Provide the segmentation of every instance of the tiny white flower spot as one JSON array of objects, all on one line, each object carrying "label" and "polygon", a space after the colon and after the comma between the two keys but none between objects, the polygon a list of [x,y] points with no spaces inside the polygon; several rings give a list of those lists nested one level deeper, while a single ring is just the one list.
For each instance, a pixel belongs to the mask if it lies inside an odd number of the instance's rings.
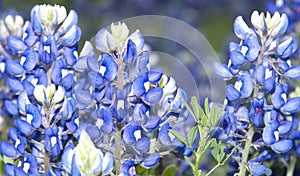
[{"label": "tiny white flower spot", "polygon": [[117,110],[121,109],[124,110],[124,100],[118,100],[117,105]]},{"label": "tiny white flower spot", "polygon": [[18,138],[15,143],[15,147],[17,148],[20,143],[20,142],[19,138]]},{"label": "tiny white flower spot", "polygon": [[281,96],[283,99],[285,103],[287,100],[287,95],[284,93],[282,93]]},{"label": "tiny white flower spot", "polygon": [[265,80],[266,80],[272,77],[273,74],[272,69],[271,71],[268,67],[265,71]]},{"label": "tiny white flower spot", "polygon": [[137,140],[141,138],[141,130],[137,130],[135,131],[134,132],[134,136],[136,139]]},{"label": "tiny white flower spot", "polygon": [[106,67],[104,66],[100,66],[99,73],[103,76],[106,70]]},{"label": "tiny white flower spot", "polygon": [[56,145],[57,141],[56,137],[54,136],[53,135],[50,139],[51,145],[51,147],[54,147]]},{"label": "tiny white flower spot", "polygon": [[148,81],[144,83],[144,86],[146,90],[146,92],[149,90],[150,86],[150,82]]},{"label": "tiny white flower spot", "polygon": [[5,71],[5,64],[6,63],[2,62],[0,64],[0,71],[3,72]]},{"label": "tiny white flower spot", "polygon": [[26,162],[25,161],[23,168],[24,172],[27,173],[28,173],[28,172],[30,168],[30,164]]},{"label": "tiny white flower spot", "polygon": [[236,90],[238,90],[240,93],[241,88],[243,85],[242,81],[238,81],[234,84],[236,85],[234,86]]},{"label": "tiny white flower spot", "polygon": [[280,140],[279,139],[279,133],[280,132],[276,131],[274,133],[276,141]]},{"label": "tiny white flower spot", "polygon": [[97,119],[96,124],[96,125],[99,129],[103,126],[103,122],[104,123],[102,119]]},{"label": "tiny white flower spot", "polygon": [[46,45],[43,47],[43,51],[46,51],[49,55],[50,53],[50,46]]},{"label": "tiny white flower spot", "polygon": [[73,55],[74,55],[77,60],[78,58],[78,52],[77,51],[73,51]]},{"label": "tiny white flower spot", "polygon": [[24,56],[22,56],[20,62],[21,66],[22,65],[25,63],[26,59],[26,57]]},{"label": "tiny white flower spot", "polygon": [[249,48],[248,47],[243,45],[241,48],[241,53],[245,56]]},{"label": "tiny white flower spot", "polygon": [[26,119],[26,120],[30,125],[32,123],[33,117],[31,114],[27,114]]}]

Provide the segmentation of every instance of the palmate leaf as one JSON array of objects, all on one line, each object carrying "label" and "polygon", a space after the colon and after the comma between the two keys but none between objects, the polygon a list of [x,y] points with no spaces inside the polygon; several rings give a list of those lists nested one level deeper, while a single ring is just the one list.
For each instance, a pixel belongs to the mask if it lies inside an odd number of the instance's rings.
[{"label": "palmate leaf", "polygon": [[224,150],[226,147],[221,141],[219,142],[216,141],[216,139],[210,139],[213,140],[210,147],[211,149],[211,153],[216,161],[218,162],[218,164],[222,163],[223,160],[226,154],[225,154]]}]

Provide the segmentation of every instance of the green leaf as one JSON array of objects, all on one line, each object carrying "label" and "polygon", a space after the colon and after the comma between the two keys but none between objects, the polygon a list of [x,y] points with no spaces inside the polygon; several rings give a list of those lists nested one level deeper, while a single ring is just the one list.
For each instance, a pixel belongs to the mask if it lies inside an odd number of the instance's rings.
[{"label": "green leaf", "polygon": [[176,165],[172,164],[173,165],[169,165],[163,172],[162,176],[175,176],[176,172]]},{"label": "green leaf", "polygon": [[142,167],[143,166],[139,165],[136,167],[136,174],[139,175],[146,175],[147,169]]},{"label": "green leaf", "polygon": [[205,101],[204,105],[205,109],[205,113],[207,116],[208,118],[210,113],[209,111],[209,107],[208,98],[206,98]]},{"label": "green leaf", "polygon": [[198,127],[196,126],[194,126],[188,133],[188,139],[187,143],[188,141],[188,146],[191,147],[196,137],[198,131]]},{"label": "green leaf", "polygon": [[190,103],[192,107],[196,117],[197,121],[198,123],[202,117],[205,116],[204,112],[202,108],[199,104],[197,99],[195,96],[191,98],[191,103]]},{"label": "green leaf", "polygon": [[214,140],[211,143],[211,153],[216,161],[220,164],[224,158],[226,154],[225,154],[224,150],[226,147],[221,141],[217,143],[215,139],[211,139]]},{"label": "green leaf", "polygon": [[196,117],[193,111],[189,105],[185,102],[185,100],[180,97],[181,102],[182,102],[189,112],[193,117],[194,118],[196,122],[198,122]]},{"label": "green leaf", "polygon": [[184,135],[183,134],[179,132],[174,130],[170,130],[171,133],[182,142],[187,145],[187,142]]},{"label": "green leaf", "polygon": [[191,162],[189,157],[185,156],[184,157],[185,159],[190,166],[193,171],[195,167],[193,163]]}]

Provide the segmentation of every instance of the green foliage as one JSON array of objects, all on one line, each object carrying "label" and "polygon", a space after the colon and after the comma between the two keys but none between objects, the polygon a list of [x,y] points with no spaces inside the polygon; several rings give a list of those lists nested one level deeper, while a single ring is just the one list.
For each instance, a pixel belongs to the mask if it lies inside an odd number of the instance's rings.
[{"label": "green foliage", "polygon": [[162,176],[175,176],[176,172],[176,167],[173,163],[172,165],[169,165],[163,172]]},{"label": "green foliage", "polygon": [[[226,147],[221,141],[217,142],[215,138],[211,138],[210,134],[212,130],[216,127],[222,115],[225,105],[221,108],[209,103],[207,97],[204,102],[204,109],[200,106],[196,97],[191,97],[190,107],[182,98],[181,100],[189,112],[195,120],[196,124],[188,133],[187,138],[182,134],[174,130],[171,131],[172,134],[189,147],[191,148],[198,133],[200,134],[200,139],[197,146],[198,147],[197,151],[193,151],[193,156],[195,161],[193,164],[190,159],[190,158],[186,156],[185,159],[192,169],[194,175],[199,176],[204,175],[208,176],[216,169],[220,166],[224,165],[234,151],[234,148],[231,153],[227,155],[224,151]],[[216,161],[217,165],[211,169],[208,173],[204,173],[203,171],[199,170],[199,166],[201,159],[209,149],[213,157]]]}]

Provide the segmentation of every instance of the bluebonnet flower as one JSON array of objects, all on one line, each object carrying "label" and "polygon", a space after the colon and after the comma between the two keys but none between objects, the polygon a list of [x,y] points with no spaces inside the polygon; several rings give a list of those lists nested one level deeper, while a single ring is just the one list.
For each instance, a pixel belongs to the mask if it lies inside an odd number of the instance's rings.
[{"label": "bluebonnet flower", "polygon": [[[294,142],[299,139],[290,135],[295,132],[292,126],[298,125],[296,113],[300,110],[300,101],[299,97],[288,98],[289,86],[286,79],[299,80],[299,69],[298,65],[292,66],[290,60],[298,50],[298,43],[293,35],[285,35],[289,22],[287,15],[276,12],[271,16],[269,12],[265,14],[254,11],[251,16],[252,28],[247,25],[241,16],[236,18],[234,25],[234,31],[236,35],[240,40],[240,43],[230,43],[229,48],[230,59],[228,65],[217,63],[213,65],[216,75],[225,80],[233,80],[233,84],[226,85],[226,98],[228,103],[220,123],[221,130],[227,137],[220,135],[221,139],[225,140],[229,147],[232,145],[236,145],[247,136],[247,140],[258,148],[270,147],[273,152],[269,154],[265,152],[261,153],[258,158],[248,162],[249,166],[249,170],[252,175],[256,175],[271,174],[270,169],[260,163],[265,160],[270,159],[271,155],[278,153],[286,153],[295,147]],[[248,156],[243,156],[244,151],[250,148],[244,149],[242,145],[237,154],[236,159],[239,163],[239,169],[243,171],[244,164],[240,163],[242,159],[248,158]],[[253,137],[254,132],[258,135]]]},{"label": "bluebonnet flower", "polygon": [[[83,76],[87,75],[88,79],[80,78],[75,87],[75,96],[81,113],[88,117],[83,124],[91,121],[95,124],[94,127],[87,125],[85,129],[96,143],[104,150],[113,149],[116,166],[116,174],[120,173],[126,175],[133,172],[136,163],[146,168],[152,168],[159,162],[161,149],[171,149],[176,152],[177,147],[183,145],[177,138],[177,142],[172,145],[165,145],[158,139],[158,135],[165,124],[170,124],[171,129],[185,120],[182,114],[184,107],[179,98],[187,99],[186,93],[182,89],[178,88],[174,79],[165,75],[161,68],[149,68],[149,52],[143,48],[144,44],[144,40],[139,30],[130,34],[126,24],[123,23],[111,24],[111,32],[105,29],[100,29],[96,36],[96,47],[101,53],[97,57],[91,43],[86,42],[80,54],[79,59],[75,67],[77,71],[82,72]],[[127,167],[129,160],[132,164]],[[181,150],[185,150],[184,146]]]}]

